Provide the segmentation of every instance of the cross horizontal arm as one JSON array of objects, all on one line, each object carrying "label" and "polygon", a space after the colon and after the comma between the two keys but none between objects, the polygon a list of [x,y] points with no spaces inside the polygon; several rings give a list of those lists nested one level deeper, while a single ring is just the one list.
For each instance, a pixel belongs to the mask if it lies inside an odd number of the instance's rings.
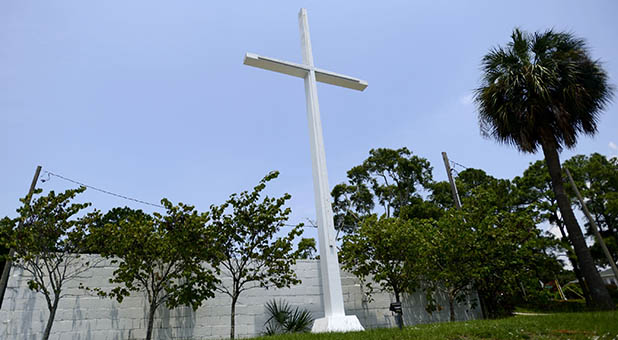
[{"label": "cross horizontal arm", "polygon": [[320,82],[343,87],[357,90],[362,91],[368,86],[367,82],[359,79],[339,74],[332,72],[319,69],[315,69],[316,80]]},{"label": "cross horizontal arm", "polygon": [[303,65],[266,57],[256,55],[251,53],[246,53],[243,64],[247,65],[269,70],[294,76],[304,78],[309,71],[309,68]]},{"label": "cross horizontal arm", "polygon": [[[311,68],[305,65],[289,62],[267,57],[260,56],[252,53],[246,53],[243,64],[302,78],[305,77]],[[343,87],[362,91],[368,86],[367,82],[359,79],[316,68],[315,70],[314,68],[316,80],[320,82]]]}]

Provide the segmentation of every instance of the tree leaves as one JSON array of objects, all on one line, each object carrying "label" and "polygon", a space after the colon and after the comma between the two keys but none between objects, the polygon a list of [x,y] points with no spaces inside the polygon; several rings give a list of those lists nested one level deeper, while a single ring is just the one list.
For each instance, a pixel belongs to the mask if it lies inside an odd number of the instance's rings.
[{"label": "tree leaves", "polygon": [[362,218],[372,213],[377,203],[388,218],[403,215],[410,217],[427,217],[435,215],[430,206],[422,206],[422,200],[418,190],[429,189],[432,184],[432,168],[427,160],[412,154],[410,150],[404,147],[396,150],[384,148],[372,149],[368,158],[360,165],[349,170],[347,174],[348,184],[344,183],[336,185],[332,191],[335,228],[339,231],[345,233],[352,233],[361,222]]},{"label": "tree leaves", "polygon": [[525,152],[535,152],[542,141],[560,150],[564,146],[573,148],[580,133],[593,134],[596,130],[597,122],[601,112],[611,99],[613,88],[608,84],[607,76],[600,63],[590,57],[585,42],[569,33],[548,31],[531,34],[515,29],[507,46],[492,49],[482,60],[482,84],[476,91],[475,98],[478,108],[481,131],[483,135],[514,146]]},{"label": "tree leaves", "polygon": [[[3,218],[0,222],[0,235],[2,244],[15,250],[13,256],[5,256],[17,266],[29,273],[33,278],[27,281],[29,289],[44,295],[50,313],[44,333],[43,338],[48,339],[53,323],[55,314],[59,301],[63,296],[64,287],[69,282],[76,279],[96,263],[80,260],[80,254],[85,247],[85,239],[88,226],[91,222],[91,214],[75,218],[90,203],[71,203],[77,194],[82,193],[86,188],[82,187],[77,189],[70,189],[58,194],[53,191],[44,196],[33,197],[32,202],[28,205],[29,197],[19,200],[25,204],[16,211],[20,214],[16,219]],[[40,195],[42,190],[35,190],[34,195]]]},{"label": "tree leaves", "polygon": [[242,292],[249,289],[258,287],[269,288],[274,287],[278,288],[289,287],[300,282],[292,268],[300,254],[307,251],[311,246],[311,242],[306,241],[300,245],[298,250],[294,251],[294,240],[302,234],[302,223],[292,228],[286,236],[277,236],[286,223],[291,212],[290,208],[285,207],[285,203],[292,197],[287,193],[277,198],[261,195],[267,183],[278,177],[279,172],[274,171],[265,176],[251,192],[245,190],[239,194],[232,194],[226,202],[220,206],[212,205],[210,211],[212,222],[208,227],[217,232],[218,244],[217,250],[218,258],[222,261],[215,267],[224,275],[232,279],[231,285],[220,281],[217,285],[217,290],[231,297],[232,301],[232,314],[231,318],[232,330],[230,336],[234,338],[234,313],[236,301]]},{"label": "tree leaves", "polygon": [[420,249],[419,234],[424,227],[424,222],[414,222],[398,218],[378,217],[374,214],[363,220],[363,222],[355,233],[344,236],[341,250],[339,254],[343,268],[351,272],[366,283],[367,293],[370,296],[374,289],[371,281],[379,285],[384,290],[393,291],[398,302],[401,294],[413,292],[418,286],[424,263],[417,261],[424,255]]}]

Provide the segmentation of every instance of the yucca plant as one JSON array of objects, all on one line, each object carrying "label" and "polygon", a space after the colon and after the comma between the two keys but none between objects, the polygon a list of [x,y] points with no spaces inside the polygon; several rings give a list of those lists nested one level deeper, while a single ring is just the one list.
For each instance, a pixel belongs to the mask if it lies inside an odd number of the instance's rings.
[{"label": "yucca plant", "polygon": [[293,333],[308,332],[314,319],[311,313],[307,310],[298,306],[293,307],[283,300],[278,301],[274,299],[266,303],[265,308],[269,317],[264,325],[264,335],[271,335],[287,333]]}]

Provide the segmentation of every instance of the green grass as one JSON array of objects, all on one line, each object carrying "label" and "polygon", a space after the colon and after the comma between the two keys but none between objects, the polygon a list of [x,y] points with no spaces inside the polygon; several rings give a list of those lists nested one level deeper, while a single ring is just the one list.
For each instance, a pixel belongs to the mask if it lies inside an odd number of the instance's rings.
[{"label": "green grass", "polygon": [[360,339],[365,340],[430,339],[459,339],[464,340],[487,339],[587,339],[605,340],[610,339],[618,340],[618,311],[607,312],[564,313],[534,316],[518,316],[494,320],[478,320],[463,322],[442,323],[419,325],[407,327],[402,330],[396,329],[378,329],[354,333],[304,334],[294,334],[257,338],[264,340],[305,340]]},{"label": "green grass", "polygon": [[567,301],[559,300],[555,300],[547,301],[541,304],[535,304],[523,305],[516,307],[516,312],[527,312],[546,313],[581,312],[587,312],[595,310],[586,306],[585,300],[581,299],[572,299]]}]

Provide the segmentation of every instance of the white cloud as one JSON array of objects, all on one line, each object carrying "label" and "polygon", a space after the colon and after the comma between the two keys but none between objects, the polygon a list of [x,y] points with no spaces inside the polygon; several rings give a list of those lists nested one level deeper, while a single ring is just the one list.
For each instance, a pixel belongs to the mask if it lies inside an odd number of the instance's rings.
[{"label": "white cloud", "polygon": [[608,146],[609,146],[610,149],[614,150],[618,150],[618,145],[615,143],[614,142],[610,141]]}]

